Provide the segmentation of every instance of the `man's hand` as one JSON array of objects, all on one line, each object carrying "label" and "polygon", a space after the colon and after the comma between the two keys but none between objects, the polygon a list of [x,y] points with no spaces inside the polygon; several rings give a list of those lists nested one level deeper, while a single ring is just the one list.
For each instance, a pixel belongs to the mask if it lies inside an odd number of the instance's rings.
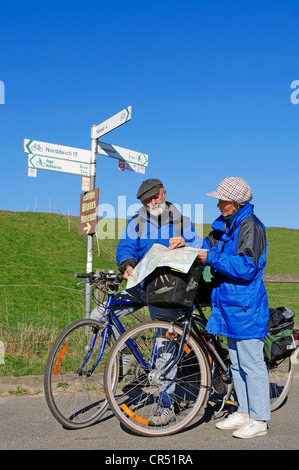
[{"label": "man's hand", "polygon": [[184,246],[185,244],[185,240],[182,236],[180,237],[176,237],[170,238],[169,243],[169,249],[173,249]]},{"label": "man's hand", "polygon": [[200,250],[198,253],[197,257],[201,260],[204,265],[206,262],[207,254],[207,250]]},{"label": "man's hand", "polygon": [[131,276],[133,272],[133,267],[128,265],[124,273],[123,278],[126,280],[128,280],[129,276]]}]

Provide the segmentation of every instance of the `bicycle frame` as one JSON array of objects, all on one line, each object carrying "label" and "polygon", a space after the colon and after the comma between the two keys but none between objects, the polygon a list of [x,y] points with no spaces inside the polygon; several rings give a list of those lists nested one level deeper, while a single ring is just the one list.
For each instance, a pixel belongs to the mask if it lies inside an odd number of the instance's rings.
[{"label": "bicycle frame", "polygon": [[[106,326],[103,334],[103,338],[98,357],[93,366],[88,373],[91,375],[94,371],[101,359],[105,348],[109,331],[113,324],[121,335],[123,333],[126,331],[122,324],[112,309],[110,308],[114,305],[123,306],[134,305],[134,302],[123,302],[118,300],[114,301],[114,295],[109,295],[107,299],[105,308],[104,315]],[[147,364],[142,357],[132,341],[130,339],[128,342],[128,346],[135,357],[139,362],[145,369],[151,369],[154,364],[156,352],[157,347],[155,342],[150,363],[150,365]],[[89,349],[88,353],[86,357],[80,367],[79,372],[81,371],[89,359],[97,338],[98,332],[95,332],[93,336]]]},{"label": "bicycle frame", "polygon": [[[224,362],[218,352],[212,338],[206,339],[205,334],[203,334],[203,330],[199,328],[192,316],[193,310],[184,311],[184,317],[182,322],[183,326],[183,334],[180,342],[165,366],[164,372],[159,376],[162,381],[171,370],[178,362],[185,348],[185,340],[188,330],[191,326],[198,342],[206,353],[209,361],[209,355],[215,363],[219,365],[229,382],[230,378],[230,368]],[[106,324],[104,329],[102,342],[98,356],[92,368],[88,371],[88,375],[92,374],[101,360],[105,349],[109,332],[114,325],[120,335],[126,331],[117,316],[111,308],[114,306],[133,306],[134,302],[124,302],[118,299],[114,299],[114,294],[110,294],[107,299],[102,321]],[[126,344],[133,355],[144,370],[148,372],[154,368],[155,360],[157,352],[157,343],[155,340],[149,364],[145,362],[132,340],[129,339]],[[90,345],[88,353],[79,369],[79,374],[89,359],[99,332],[95,332]],[[221,412],[225,404],[232,394],[233,388],[233,383],[232,381],[225,396],[219,413]],[[197,308],[202,323],[201,326],[205,327],[206,319],[199,304],[195,302],[195,307]],[[214,374],[215,366],[211,367],[212,378]],[[230,404],[235,405],[232,401]]]}]

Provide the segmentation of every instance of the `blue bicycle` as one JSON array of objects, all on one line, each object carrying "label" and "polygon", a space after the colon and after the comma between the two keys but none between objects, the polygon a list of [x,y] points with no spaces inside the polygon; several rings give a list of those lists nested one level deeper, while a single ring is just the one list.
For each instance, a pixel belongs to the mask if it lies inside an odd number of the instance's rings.
[{"label": "blue bicycle", "polygon": [[[94,273],[74,274],[78,278],[84,279],[102,292],[107,295],[105,313],[101,322],[87,318],[73,322],[62,331],[52,346],[47,359],[44,376],[44,387],[46,400],[50,410],[59,423],[69,429],[80,429],[91,425],[98,421],[105,412],[108,406],[104,391],[103,370],[108,353],[115,341],[115,329],[120,334],[125,333],[125,328],[111,309],[113,302],[114,295],[118,290],[123,278],[123,274],[116,274],[113,270],[106,273]],[[116,384],[119,374],[123,374],[123,368],[120,362],[114,379]]]}]

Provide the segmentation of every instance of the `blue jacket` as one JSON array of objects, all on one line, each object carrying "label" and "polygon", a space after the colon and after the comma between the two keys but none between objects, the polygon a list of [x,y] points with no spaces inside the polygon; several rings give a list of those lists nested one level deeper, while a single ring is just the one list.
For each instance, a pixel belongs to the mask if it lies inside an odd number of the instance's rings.
[{"label": "blue jacket", "polygon": [[182,215],[175,206],[167,202],[167,209],[158,217],[150,216],[145,206],[142,206],[135,216],[130,219],[124,232],[118,244],[116,254],[116,260],[120,271],[123,273],[128,265],[134,267],[144,256],[154,243],[158,243],[168,247],[170,238],[179,236],[183,236],[186,242],[186,246],[192,246],[201,248],[202,244],[202,240],[197,234],[189,218]]},{"label": "blue jacket", "polygon": [[211,299],[211,315],[208,321],[206,328],[209,333],[218,334],[237,339],[261,338],[266,336],[269,313],[266,290],[262,279],[266,261],[267,246],[265,228],[259,220],[253,213],[253,206],[249,203],[239,209],[230,227],[228,229],[222,214],[212,225],[213,231],[204,239],[203,248],[209,249],[206,263],[211,266],[215,282]]}]

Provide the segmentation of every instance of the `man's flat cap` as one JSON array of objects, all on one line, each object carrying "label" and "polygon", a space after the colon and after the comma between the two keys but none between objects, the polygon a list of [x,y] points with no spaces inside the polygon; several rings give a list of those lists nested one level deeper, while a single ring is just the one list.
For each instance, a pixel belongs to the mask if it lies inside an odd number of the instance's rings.
[{"label": "man's flat cap", "polygon": [[162,182],[158,179],[148,179],[144,181],[143,181],[137,192],[137,198],[141,200],[142,203],[145,199],[146,199],[159,193],[159,189],[164,187],[163,186]]}]

